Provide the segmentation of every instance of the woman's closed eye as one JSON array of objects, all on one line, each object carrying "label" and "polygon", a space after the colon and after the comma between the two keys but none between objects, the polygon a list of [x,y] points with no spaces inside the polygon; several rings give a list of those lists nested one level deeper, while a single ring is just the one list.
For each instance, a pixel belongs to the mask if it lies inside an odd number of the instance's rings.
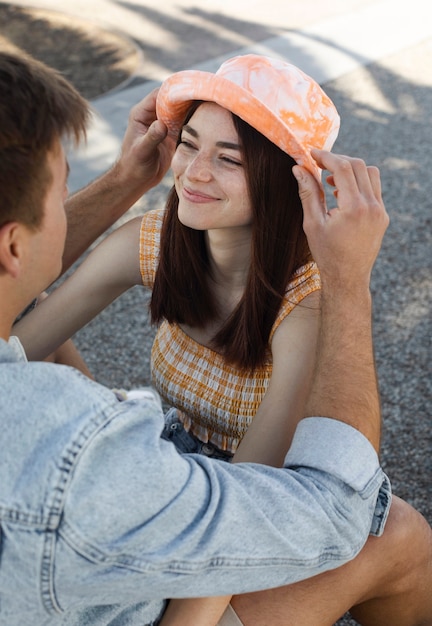
[{"label": "woman's closed eye", "polygon": [[178,145],[180,146],[184,146],[185,148],[192,149],[197,149],[188,139],[182,138],[181,138]]},{"label": "woman's closed eye", "polygon": [[231,165],[240,166],[240,168],[243,164],[242,162],[234,157],[229,156],[225,155],[221,155],[219,158],[223,161]]}]

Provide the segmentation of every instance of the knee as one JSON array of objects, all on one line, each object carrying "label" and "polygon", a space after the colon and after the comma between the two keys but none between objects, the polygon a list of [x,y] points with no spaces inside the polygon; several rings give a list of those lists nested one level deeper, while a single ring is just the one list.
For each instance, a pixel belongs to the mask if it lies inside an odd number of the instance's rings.
[{"label": "knee", "polygon": [[421,579],[432,575],[432,529],[423,516],[406,502],[394,496],[383,537],[384,543],[384,562],[387,562],[386,573],[393,571],[401,585],[412,584],[414,579]]},{"label": "knee", "polygon": [[419,512],[406,502],[397,497],[393,496],[393,499],[388,521],[388,529],[390,533],[397,535],[398,539],[401,544],[411,548],[418,546],[418,548],[423,547],[427,552],[431,549],[432,529],[424,517]]}]

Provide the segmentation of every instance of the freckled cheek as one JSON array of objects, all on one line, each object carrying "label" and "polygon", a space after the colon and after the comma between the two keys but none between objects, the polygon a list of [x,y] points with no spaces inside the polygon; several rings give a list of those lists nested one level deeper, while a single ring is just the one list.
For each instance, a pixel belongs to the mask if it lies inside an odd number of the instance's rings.
[{"label": "freckled cheek", "polygon": [[183,155],[182,155],[177,151],[174,155],[171,164],[171,170],[173,174],[174,180],[174,185],[178,194],[180,197],[182,185],[184,184],[184,179],[187,175],[187,170],[190,160]]},{"label": "freckled cheek", "polygon": [[180,155],[178,149],[174,154],[171,163],[171,169],[175,177],[177,177],[182,173],[183,173],[187,165],[185,162],[185,158]]}]

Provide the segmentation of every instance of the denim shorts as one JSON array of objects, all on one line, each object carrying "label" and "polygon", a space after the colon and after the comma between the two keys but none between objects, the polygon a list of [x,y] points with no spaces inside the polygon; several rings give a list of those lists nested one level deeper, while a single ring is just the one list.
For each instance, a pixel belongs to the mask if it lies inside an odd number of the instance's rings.
[{"label": "denim shorts", "polygon": [[162,432],[162,438],[172,442],[180,453],[192,453],[201,454],[213,458],[225,461],[230,462],[233,456],[230,452],[221,450],[210,442],[204,443],[191,433],[185,430],[177,415],[177,410],[171,407],[166,414],[165,419],[165,426]]}]

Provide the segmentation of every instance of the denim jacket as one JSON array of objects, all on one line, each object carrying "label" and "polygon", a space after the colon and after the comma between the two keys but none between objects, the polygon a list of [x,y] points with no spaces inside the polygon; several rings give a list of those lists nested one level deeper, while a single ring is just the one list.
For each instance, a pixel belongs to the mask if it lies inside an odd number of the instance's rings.
[{"label": "denim jacket", "polygon": [[360,551],[370,532],[381,534],[391,500],[389,483],[369,442],[357,430],[329,418],[307,418],[301,422],[286,460],[286,470],[251,464],[230,464],[198,455],[179,455],[173,444],[160,438],[164,418],[159,404],[151,399],[120,401],[114,393],[70,368],[46,363],[26,363],[11,343],[0,341],[0,402],[1,424],[0,488],[0,624],[10,626],[85,625],[124,626],[157,623],[165,598],[233,594],[292,583],[346,563]]}]

